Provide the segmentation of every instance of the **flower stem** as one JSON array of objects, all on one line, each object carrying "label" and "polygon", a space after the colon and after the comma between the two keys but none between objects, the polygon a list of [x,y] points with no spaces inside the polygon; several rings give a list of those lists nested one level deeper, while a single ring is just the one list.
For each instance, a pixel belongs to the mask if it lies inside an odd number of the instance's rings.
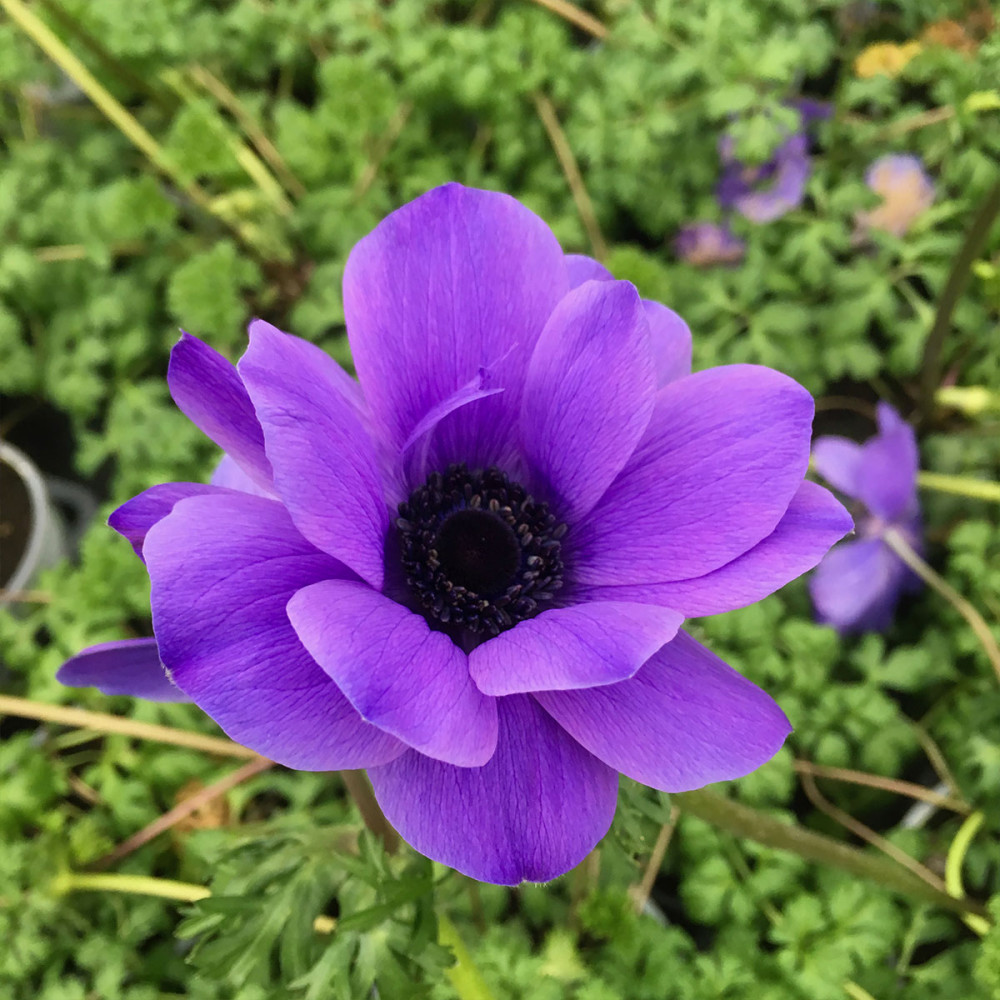
[{"label": "flower stem", "polygon": [[1000,211],[1000,180],[989,191],[977,211],[960,249],[955,258],[940,297],[933,323],[925,344],[921,373],[921,415],[925,420],[929,415],[940,379],[941,355],[954,310],[970,278],[973,262],[980,252]]},{"label": "flower stem", "polygon": [[[984,814],[978,811],[968,817],[963,823],[949,848],[946,861],[945,880],[947,891],[954,897],[960,899],[966,897],[962,882],[962,865],[969,847],[975,835],[983,824]],[[984,936],[990,928],[989,921],[975,914],[968,914],[962,917],[967,926],[980,936]]]},{"label": "flower stem", "polygon": [[975,914],[985,919],[986,912],[982,905],[968,899],[957,899],[929,884],[907,869],[888,858],[859,850],[827,836],[782,821],[709,790],[702,789],[676,794],[672,797],[681,810],[715,826],[769,847],[794,853],[808,860],[832,866],[855,876],[873,881],[899,893],[962,915]]},{"label": "flower stem", "polygon": [[451,949],[456,959],[455,964],[444,971],[461,1000],[493,1000],[493,995],[454,925],[445,914],[438,914],[438,935],[439,943]]},{"label": "flower stem", "polygon": [[974,606],[952,587],[923,560],[896,529],[890,528],[883,533],[883,539],[908,567],[933,589],[948,601],[966,620],[979,640],[999,680],[1000,678],[1000,649],[986,622]]},{"label": "flower stem", "polygon": [[1000,502],[1000,483],[967,477],[921,471],[917,474],[917,482],[920,487],[932,490],[965,496],[973,499]]},{"label": "flower stem", "polygon": [[392,854],[397,851],[400,843],[398,835],[386,818],[377,801],[364,771],[358,770],[341,770],[340,774],[346,789],[358,808],[365,826],[382,841],[387,854]]},{"label": "flower stem", "polygon": [[51,722],[91,730],[100,733],[113,733],[180,746],[222,756],[256,760],[260,756],[253,751],[227,739],[192,733],[165,726],[141,722],[123,717],[64,706],[51,705],[17,697],[0,695],[0,715],[5,714]]}]

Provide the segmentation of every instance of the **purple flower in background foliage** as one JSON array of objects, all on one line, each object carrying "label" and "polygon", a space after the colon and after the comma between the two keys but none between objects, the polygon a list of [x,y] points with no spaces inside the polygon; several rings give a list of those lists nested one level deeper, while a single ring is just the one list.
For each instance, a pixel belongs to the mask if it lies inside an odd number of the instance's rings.
[{"label": "purple flower in background foliage", "polygon": [[801,204],[811,169],[807,126],[811,121],[829,116],[829,106],[819,102],[803,99],[792,105],[799,116],[799,127],[780,144],[769,161],[759,166],[748,166],[736,158],[734,141],[731,135],[723,135],[719,142],[719,151],[723,166],[723,172],[716,191],[718,202],[725,209],[734,208],[751,221],[761,223],[773,221]]},{"label": "purple flower in background foliage", "polygon": [[506,195],[447,185],[389,215],[350,255],[344,277],[344,307],[358,383],[318,348],[258,320],[251,325],[249,347],[235,368],[199,340],[185,334],[172,353],[168,381],[177,405],[227,453],[213,484],[157,485],[116,510],[110,523],[131,541],[149,569],[155,642],[108,645],[86,652],[61,669],[62,681],[154,696],[166,688],[162,662],[175,688],[210,714],[232,738],[292,768],[366,768],[387,818],[416,849],[478,879],[507,884],[551,879],[578,863],[606,832],[615,810],[619,772],[663,790],[682,790],[744,775],[774,755],[790,728],[773,700],[678,628],[684,618],[720,612],[756,601],[810,568],[850,527],[850,516],[826,490],[803,480],[808,458],[813,401],[798,383],[767,368],[739,365],[690,374],[690,334],[680,318],[586,258],[566,256],[543,221]]},{"label": "purple flower in background foliage", "polygon": [[842,631],[887,629],[899,599],[905,591],[919,589],[920,581],[881,537],[887,528],[895,528],[913,549],[921,549],[921,522],[916,486],[919,459],[914,431],[889,404],[879,403],[877,410],[878,434],[862,445],[840,437],[821,437],[815,442],[813,454],[814,467],[831,485],[863,506],[856,518],[857,538],[840,544],[823,559],[810,581],[810,591],[819,619]]},{"label": "purple flower in background foliage", "polygon": [[933,183],[917,157],[910,155],[886,155],[874,161],[866,173],[866,184],[883,198],[882,203],[872,210],[859,213],[857,219],[859,230],[878,229],[899,237],[904,236],[911,226],[932,204],[935,196]]},{"label": "purple flower in background foliage", "polygon": [[745,243],[733,234],[728,227],[708,222],[696,222],[682,227],[675,238],[674,247],[678,256],[694,266],[705,267],[720,263],[738,263],[745,254]]}]

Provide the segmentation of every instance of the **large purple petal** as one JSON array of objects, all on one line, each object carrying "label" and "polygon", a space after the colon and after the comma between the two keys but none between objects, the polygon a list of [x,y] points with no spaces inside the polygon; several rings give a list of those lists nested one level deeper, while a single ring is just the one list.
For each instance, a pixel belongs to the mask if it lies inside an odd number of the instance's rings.
[{"label": "large purple petal", "polygon": [[916,438],[913,429],[889,404],[879,403],[877,409],[878,434],[863,445],[858,471],[858,496],[873,513],[888,521],[902,517],[916,503],[916,482],[919,460]]},{"label": "large purple petal", "polygon": [[649,329],[637,292],[628,282],[588,282],[563,297],[540,336],[528,370],[520,419],[522,448],[534,482],[556,503],[559,516],[574,523],[590,511],[629,459],[649,423],[654,403],[655,382],[649,343]]},{"label": "large purple petal", "polygon": [[678,609],[690,618],[722,613],[757,602],[817,565],[833,544],[853,529],[853,520],[845,508],[826,490],[812,482],[803,482],[775,530],[766,538],[743,555],[713,572],[694,579],[644,585],[587,588],[579,593],[579,599],[606,601],[616,600],[647,601]]},{"label": "large purple petal", "polygon": [[907,581],[905,565],[880,539],[872,538],[848,542],[834,548],[823,560],[809,581],[809,589],[819,620],[842,631],[874,629],[881,630],[889,626],[898,598]]},{"label": "large purple petal", "polygon": [[152,586],[153,621],[161,658],[176,684],[235,740],[287,766],[305,770],[358,768],[390,760],[405,749],[396,739],[363,721],[341,692],[306,652],[287,618],[285,607],[294,592],[326,578],[346,576],[348,570],[299,535],[283,506],[275,501],[235,493],[184,499],[149,531],[144,548]]},{"label": "large purple petal", "polygon": [[661,389],[647,433],[623,471],[588,517],[567,534],[565,544],[576,582],[585,585],[614,585],[677,581],[705,575],[743,554],[774,531],[798,489],[807,467],[813,403],[808,393],[792,379],[770,369],[745,364],[706,370],[681,379]]},{"label": "large purple petal", "polygon": [[812,461],[817,472],[832,486],[849,497],[856,498],[859,494],[859,472],[863,453],[862,446],[848,439],[837,436],[823,436],[815,440],[812,451]]},{"label": "large purple petal", "polygon": [[230,456],[224,454],[212,474],[210,481],[212,486],[248,493],[257,496],[276,499],[272,490],[265,490],[253,481]]},{"label": "large purple petal", "polygon": [[769,696],[682,631],[649,660],[633,678],[614,685],[579,691],[548,692],[536,695],[539,702],[569,734],[608,765],[643,783],[672,793],[694,789],[710,783],[742,777],[775,755],[792,728],[783,712]]},{"label": "large purple petal", "polygon": [[189,497],[221,493],[225,488],[214,485],[181,482],[162,484],[152,487],[128,501],[113,511],[108,520],[109,526],[128,540],[139,557],[143,559],[142,548],[146,535],[152,526],[168,514],[179,501]]},{"label": "large purple petal", "polygon": [[471,467],[487,467],[512,450],[524,376],[532,350],[550,313],[569,287],[561,248],[543,221],[509,196],[450,184],[431,191],[393,213],[353,248],[344,274],[344,308],[355,364],[377,428],[389,443],[399,448],[429,411],[473,379],[481,367],[493,369],[504,392],[474,402],[442,420],[436,434],[435,465],[464,460]]},{"label": "large purple petal", "polygon": [[303,588],[290,599],[286,612],[306,649],[337,684],[365,720],[386,730],[426,755],[460,766],[480,766],[490,759],[497,744],[496,700],[481,693],[471,680],[467,655],[443,633],[431,630],[424,618],[359,582],[328,580]]},{"label": "large purple petal", "polygon": [[692,337],[689,327],[677,313],[660,303],[650,300],[642,300],[650,330],[650,341],[658,387],[690,374],[692,362]]},{"label": "large purple petal", "polygon": [[[658,386],[664,385],[691,372],[692,337],[688,326],[674,311],[655,301],[644,299],[642,303],[650,329],[650,342]],[[567,254],[565,260],[571,288],[575,288],[589,280],[606,281],[615,280],[610,271],[597,261],[584,255]]]},{"label": "large purple petal", "polygon": [[517,695],[499,700],[499,736],[495,756],[482,768],[457,768],[410,751],[392,763],[369,770],[375,794],[390,823],[420,852],[480,881],[511,885],[524,881],[543,882],[558,877],[580,862],[608,830],[616,808],[618,775],[575,742],[527,696]]},{"label": "large purple petal", "polygon": [[546,611],[537,617],[524,621],[477,647],[469,656],[469,666],[473,678],[480,689],[491,695],[504,695],[542,690],[584,688],[613,683],[631,677],[653,653],[674,637],[683,620],[679,613],[657,605],[617,602],[595,602]]},{"label": "large purple petal", "polygon": [[174,401],[193,423],[237,462],[250,478],[266,490],[272,482],[271,466],[265,454],[263,435],[248,394],[235,368],[221,355],[199,339],[184,332],[171,353],[168,371],[168,384]]},{"label": "large purple petal", "polygon": [[239,363],[239,368],[263,428],[268,456],[273,467],[275,487],[300,532],[318,548],[344,563],[378,590],[383,585],[383,542],[389,527],[389,512],[384,496],[379,458],[354,399],[345,390],[345,375],[336,362],[316,346],[262,323],[251,326],[249,348]]},{"label": "large purple petal", "polygon": [[94,686],[107,695],[127,695],[157,702],[184,702],[190,700],[170,679],[159,657],[156,640],[152,637],[108,642],[88,647],[66,662],[57,673],[57,679],[64,685],[77,687]]}]

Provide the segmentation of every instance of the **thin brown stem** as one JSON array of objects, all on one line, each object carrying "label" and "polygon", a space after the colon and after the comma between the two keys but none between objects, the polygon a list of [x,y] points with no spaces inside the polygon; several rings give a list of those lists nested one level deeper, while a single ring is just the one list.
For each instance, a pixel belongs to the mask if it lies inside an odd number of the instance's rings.
[{"label": "thin brown stem", "polygon": [[607,245],[601,232],[593,205],[584,183],[578,163],[561,126],[552,103],[544,94],[536,93],[533,97],[537,112],[547,133],[568,185],[579,215],[588,236],[594,256],[603,262],[607,256]]},{"label": "thin brown stem", "polygon": [[906,540],[898,530],[890,527],[883,535],[883,540],[915,574],[949,602],[967,621],[983,648],[999,680],[1000,678],[1000,648],[989,627],[976,608],[925,562]]},{"label": "thin brown stem", "polygon": [[609,32],[606,26],[591,15],[566,0],[534,0],[535,3],[549,10],[575,26],[590,34],[597,39],[602,40],[608,36]]},{"label": "thin brown stem", "polygon": [[802,784],[807,796],[816,807],[845,828],[915,874],[929,885],[942,892],[946,892],[944,881],[927,868],[866,825],[832,803],[820,792],[811,774],[803,773],[801,777]]},{"label": "thin brown stem", "polygon": [[942,752],[937,744],[927,731],[920,723],[911,720],[911,726],[929,761],[939,778],[951,791],[952,795],[961,799],[961,789],[946,761]]},{"label": "thin brown stem", "polygon": [[399,836],[384,815],[375,797],[364,771],[358,770],[341,770],[340,773],[346,789],[358,808],[365,826],[383,842],[386,852],[392,854],[397,851],[400,843]]},{"label": "thin brown stem", "polygon": [[352,193],[353,200],[359,201],[365,196],[377,177],[378,171],[383,161],[399,137],[413,109],[413,103],[408,101],[399,107],[387,126],[385,132],[376,149],[371,159],[367,164]]},{"label": "thin brown stem", "polygon": [[204,807],[213,800],[225,794],[243,782],[272,767],[275,763],[260,756],[189,797],[128,838],[93,864],[91,868],[96,871],[103,871],[120,861],[181,821]]},{"label": "thin brown stem", "polygon": [[972,811],[971,806],[959,799],[941,794],[918,784],[898,779],[894,779],[859,771],[817,764],[806,760],[795,760],[793,767],[799,773],[878,789],[903,795],[963,814],[967,814]]},{"label": "thin brown stem", "polygon": [[52,705],[11,696],[0,695],[0,714],[5,714],[91,730],[98,734],[114,733],[188,748],[226,757],[257,759],[258,755],[253,751],[227,739],[192,733],[165,726],[141,722],[127,718],[70,707]]},{"label": "thin brown stem", "polygon": [[632,886],[629,893],[632,899],[636,913],[641,914],[645,908],[662,865],[664,857],[672,838],[680,816],[680,811],[675,806],[671,805],[670,813],[667,821],[661,827],[641,879],[636,885]]}]

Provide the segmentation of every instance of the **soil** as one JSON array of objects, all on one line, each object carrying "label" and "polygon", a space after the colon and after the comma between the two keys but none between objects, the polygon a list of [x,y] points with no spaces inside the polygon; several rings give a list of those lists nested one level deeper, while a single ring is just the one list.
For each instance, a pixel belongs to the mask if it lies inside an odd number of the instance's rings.
[{"label": "soil", "polygon": [[31,524],[30,496],[24,483],[14,470],[4,462],[0,461],[0,589],[6,585],[19,565],[28,543]]}]

